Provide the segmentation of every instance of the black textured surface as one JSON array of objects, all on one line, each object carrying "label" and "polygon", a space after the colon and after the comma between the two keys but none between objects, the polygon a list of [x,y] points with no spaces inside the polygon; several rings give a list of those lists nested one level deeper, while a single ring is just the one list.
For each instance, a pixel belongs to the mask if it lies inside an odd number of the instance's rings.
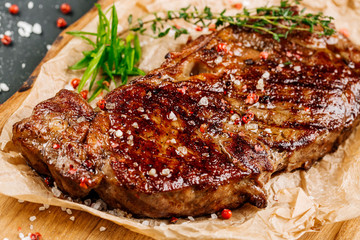
[{"label": "black textured surface", "polygon": [[[0,103],[4,102],[20,88],[43,58],[47,51],[47,45],[51,45],[61,31],[56,25],[56,21],[58,17],[63,17],[69,25],[78,19],[94,6],[95,0],[12,0],[0,0],[0,34],[4,34],[7,31],[13,31],[12,35],[13,43],[9,46],[5,46],[0,43],[0,83],[5,82],[11,90],[7,92],[0,92]],[[21,37],[18,33],[18,29],[17,25],[18,21],[24,21],[31,24],[38,23],[42,26],[42,35],[32,33],[29,38]],[[7,2],[17,4],[20,9],[19,15],[11,15],[5,5]],[[64,2],[70,3],[72,10],[71,14],[65,15],[59,10],[59,6]],[[34,2],[32,10],[27,7],[29,2]]]}]

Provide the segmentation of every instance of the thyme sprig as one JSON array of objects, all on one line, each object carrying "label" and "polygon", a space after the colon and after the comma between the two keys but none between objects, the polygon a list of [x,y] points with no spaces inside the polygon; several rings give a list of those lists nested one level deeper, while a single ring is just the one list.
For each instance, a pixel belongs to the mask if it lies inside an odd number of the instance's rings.
[{"label": "thyme sprig", "polygon": [[[92,46],[94,50],[82,52],[85,57],[69,68],[72,70],[86,69],[82,77],[78,86],[78,92],[81,92],[86,83],[90,78],[89,91],[91,91],[95,84],[96,78],[100,73],[102,77],[100,80],[96,82],[96,86],[92,94],[88,100],[89,102],[96,98],[103,90],[109,91],[108,87],[111,81],[113,81],[116,87],[118,84],[115,78],[120,76],[122,85],[126,84],[128,80],[128,76],[144,75],[146,73],[134,66],[139,62],[141,55],[141,49],[139,39],[136,34],[130,33],[124,38],[118,36],[118,19],[116,10],[114,5],[108,10],[112,12],[109,20],[102,10],[99,4],[95,4],[98,10],[99,20],[97,31],[97,33],[78,31],[71,31],[66,33],[81,38],[82,38]],[[89,36],[96,36],[96,42],[90,39]]]},{"label": "thyme sprig", "polygon": [[[333,18],[328,16],[324,16],[321,12],[314,14],[309,13],[305,14],[305,8],[299,12],[293,7],[301,3],[298,0],[291,3],[287,0],[282,0],[279,6],[260,7],[252,10],[244,8],[242,12],[232,16],[226,15],[226,9],[219,13],[212,12],[210,8],[206,7],[201,11],[194,7],[189,6],[178,11],[174,11],[170,10],[162,14],[158,13],[153,13],[152,19],[145,21],[140,18],[134,21],[131,14],[128,19],[130,31],[137,32],[143,35],[147,35],[156,38],[160,38],[165,36],[169,33],[171,29],[175,31],[174,35],[175,39],[188,32],[185,28],[181,28],[176,25],[172,25],[164,24],[177,19],[181,19],[191,24],[200,26],[204,28],[208,27],[212,24],[215,24],[215,29],[228,24],[252,29],[257,32],[273,35],[271,36],[278,41],[282,38],[286,38],[292,31],[305,31],[322,35],[332,35],[335,31],[330,25]],[[316,26],[321,27],[322,30],[315,30]],[[149,32],[148,25],[150,25],[151,34]],[[277,31],[281,29],[282,31]]]}]

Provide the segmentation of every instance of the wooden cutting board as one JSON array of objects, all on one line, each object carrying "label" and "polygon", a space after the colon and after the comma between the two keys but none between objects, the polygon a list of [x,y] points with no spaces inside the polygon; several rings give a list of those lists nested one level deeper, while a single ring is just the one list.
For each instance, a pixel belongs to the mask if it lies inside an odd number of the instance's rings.
[{"label": "wooden cutting board", "polygon": [[[44,211],[38,211],[41,205],[32,203],[20,203],[15,199],[0,195],[0,239],[6,238],[11,239],[18,239],[20,233],[25,234],[39,232],[45,240],[52,239],[99,239],[149,240],[150,238],[130,231],[123,227],[84,212],[73,210],[71,214],[64,212],[58,207],[51,207]],[[11,115],[21,104],[29,93],[30,90],[40,71],[41,65],[55,56],[70,40],[71,36],[64,34],[67,31],[83,28],[90,20],[96,17],[97,12],[94,7],[80,19],[60,34],[50,50],[25,83],[10,99],[0,106],[0,132],[6,121]],[[326,225],[314,233],[307,233],[299,239],[303,240],[334,240],[332,239],[341,240],[360,239],[360,217],[352,220]],[[100,4],[105,7],[113,3],[113,0],[99,0]],[[105,227],[106,231],[100,231],[100,227]],[[29,221],[32,216],[37,218],[33,221]],[[75,220],[71,221],[69,216],[74,216]]]}]

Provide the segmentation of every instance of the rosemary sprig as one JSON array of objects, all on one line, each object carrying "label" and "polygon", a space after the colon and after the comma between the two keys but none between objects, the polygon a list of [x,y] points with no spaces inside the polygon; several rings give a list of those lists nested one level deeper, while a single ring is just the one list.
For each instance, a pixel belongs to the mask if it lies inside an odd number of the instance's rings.
[{"label": "rosemary sprig", "polygon": [[[122,85],[126,84],[129,76],[143,75],[146,73],[134,66],[139,62],[141,55],[141,49],[139,40],[137,34],[129,33],[126,38],[118,37],[117,26],[118,28],[118,18],[115,6],[110,7],[111,15],[109,20],[102,10],[99,4],[95,4],[98,10],[99,20],[97,31],[97,33],[78,31],[67,32],[67,34],[82,38],[91,45],[94,49],[90,51],[83,51],[84,58],[69,68],[73,70],[86,69],[81,79],[77,89],[80,93],[86,83],[90,78],[89,91],[94,87],[95,81],[98,74],[101,73],[102,77],[96,84],[97,85],[92,94],[88,100],[89,102],[96,98],[103,90],[109,91],[108,85],[112,80],[117,87],[116,77],[120,76]],[[96,42],[92,41],[88,36],[96,36]]]},{"label": "rosemary sprig", "polygon": [[[206,7],[201,11],[194,7],[189,6],[178,11],[166,11],[161,17],[159,13],[153,13],[153,19],[146,21],[139,19],[133,23],[133,18],[131,14],[128,19],[130,26],[128,30],[156,38],[160,38],[166,36],[172,28],[175,32],[175,39],[184,34],[189,34],[186,29],[177,27],[176,25],[170,25],[163,24],[176,19],[181,19],[189,23],[203,27],[209,27],[211,23],[215,23],[215,29],[228,24],[252,29],[258,32],[272,35],[274,39],[278,41],[282,38],[286,38],[292,31],[305,31],[322,35],[331,35],[336,31],[330,25],[333,17],[325,16],[320,12],[316,14],[304,14],[305,8],[299,12],[290,4],[288,0],[282,0],[279,6],[261,7],[251,10],[244,8],[242,12],[232,16],[225,15],[226,9],[219,13],[213,13],[209,7]],[[320,26],[323,31],[314,30],[315,26]],[[294,1],[293,4],[298,5],[300,1]],[[150,25],[151,32],[149,35],[148,25]],[[281,29],[282,31],[277,31]]]}]

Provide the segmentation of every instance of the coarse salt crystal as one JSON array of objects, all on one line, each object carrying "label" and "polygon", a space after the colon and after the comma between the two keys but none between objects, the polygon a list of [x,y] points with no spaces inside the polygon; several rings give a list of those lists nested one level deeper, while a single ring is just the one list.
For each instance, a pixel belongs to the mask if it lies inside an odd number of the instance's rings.
[{"label": "coarse salt crystal", "polygon": [[351,62],[348,64],[349,68],[353,68],[351,69],[355,68],[355,66],[354,62]]},{"label": "coarse salt crystal", "polygon": [[295,65],[294,70],[299,72],[300,70],[301,72],[301,67],[300,66],[296,66]]},{"label": "coarse salt crystal", "polygon": [[235,80],[234,83],[236,85],[240,85],[240,81],[239,80]]},{"label": "coarse salt crystal", "polygon": [[214,213],[212,213],[211,216],[212,219],[217,219],[219,217]]},{"label": "coarse salt crystal", "polygon": [[8,238],[4,238],[3,240],[10,240]]},{"label": "coarse salt crystal", "polygon": [[234,114],[229,118],[233,121],[235,121],[241,118],[240,117],[238,114]]},{"label": "coarse salt crystal", "polygon": [[61,207],[62,212],[63,211],[66,211],[66,208],[65,207]]},{"label": "coarse salt crystal", "polygon": [[84,204],[88,206],[92,205],[91,204],[91,199],[86,199],[85,201],[84,199]]},{"label": "coarse salt crystal", "polygon": [[43,207],[42,205],[40,208],[39,206],[39,211],[44,211],[45,209],[44,205]]},{"label": "coarse salt crystal", "polygon": [[119,138],[121,138],[123,136],[123,132],[120,130],[116,130],[115,132],[115,136]]},{"label": "coarse salt crystal", "polygon": [[139,128],[139,127],[137,122],[135,122],[131,125],[135,128]]},{"label": "coarse salt crystal", "polygon": [[147,120],[149,120],[150,119],[148,115],[146,114],[144,114],[140,115]]},{"label": "coarse salt crystal", "polygon": [[199,102],[198,104],[201,106],[201,105],[206,106],[208,106],[208,98],[206,97],[202,97]]},{"label": "coarse salt crystal", "polygon": [[157,174],[156,173],[156,169],[153,168],[152,167],[148,173],[150,176],[156,176]]},{"label": "coarse salt crystal", "polygon": [[25,62],[24,64],[23,62],[21,66],[22,68],[23,70],[26,66]]},{"label": "coarse salt crystal", "polygon": [[45,209],[48,209],[50,206],[51,205],[45,204],[44,205]]},{"label": "coarse salt crystal", "polygon": [[129,144],[131,146],[135,145],[134,144],[133,137],[134,139],[133,135],[131,135],[128,137],[127,144]]},{"label": "coarse salt crystal", "polygon": [[72,213],[71,209],[66,209],[66,213],[70,215],[72,214]]},{"label": "coarse salt crystal", "polygon": [[36,216],[32,216],[28,219],[32,222],[36,220]]},{"label": "coarse salt crystal", "polygon": [[259,79],[257,84],[256,87],[257,89],[262,90],[264,89],[264,81],[261,77],[261,79]]},{"label": "coarse salt crystal", "polygon": [[169,120],[176,121],[177,119],[176,115],[171,111],[168,117]]},{"label": "coarse salt crystal", "polygon": [[74,215],[73,217],[72,215],[69,219],[72,221],[76,220],[75,219]]},{"label": "coarse salt crystal", "polygon": [[46,45],[47,50],[50,50],[51,49],[51,45],[49,44]]},{"label": "coarse salt crystal", "polygon": [[241,56],[242,54],[242,50],[237,48],[238,49],[235,49],[233,53],[234,53],[235,56]]},{"label": "coarse salt crystal", "polygon": [[19,233],[19,236],[22,240],[24,238],[24,234],[23,233]]},{"label": "coarse salt crystal", "polygon": [[31,24],[24,21],[20,21],[17,23],[18,29],[19,27],[18,31],[19,35],[23,37],[30,37],[30,34],[31,36],[33,26]]},{"label": "coarse salt crystal", "polygon": [[28,4],[28,9],[32,9],[34,6],[34,4],[31,0]]},{"label": "coarse salt crystal", "polygon": [[0,83],[0,90],[5,92],[9,91],[9,88],[7,84],[5,83]]},{"label": "coarse salt crystal", "polygon": [[39,35],[40,34],[42,33],[42,28],[40,24],[39,23],[35,23],[32,28],[32,32]]},{"label": "coarse salt crystal", "polygon": [[270,74],[267,70],[262,76],[262,78],[268,79],[270,76]]},{"label": "coarse salt crystal", "polygon": [[178,147],[177,150],[175,150],[177,154],[183,156],[187,154],[187,148],[182,146],[180,147]]},{"label": "coarse salt crystal", "polygon": [[4,33],[4,34],[8,36],[12,36],[13,34],[13,32],[8,30]]},{"label": "coarse salt crystal", "polygon": [[104,232],[106,229],[106,227],[101,226],[99,230],[100,232]]},{"label": "coarse salt crystal", "polygon": [[284,67],[284,63],[283,65],[282,63],[278,65],[279,67],[283,68]]},{"label": "coarse salt crystal", "polygon": [[148,226],[150,222],[148,220],[144,220],[142,223],[143,225]]},{"label": "coarse salt crystal", "polygon": [[20,203],[24,203],[24,200],[18,199],[19,204]]},{"label": "coarse salt crystal", "polygon": [[33,230],[33,225],[30,225],[29,229],[30,227],[30,230]]},{"label": "coarse salt crystal", "polygon": [[60,197],[61,195],[61,191],[56,187],[52,187],[51,190],[55,197]]},{"label": "coarse salt crystal", "polygon": [[217,64],[221,63],[223,58],[220,56],[218,56],[214,61],[215,64]]},{"label": "coarse salt crystal", "polygon": [[195,220],[192,216],[188,216],[188,219],[191,221],[195,221]]},{"label": "coarse salt crystal", "polygon": [[176,140],[174,138],[170,140],[170,143],[176,144]]},{"label": "coarse salt crystal", "polygon": [[166,168],[162,170],[161,175],[166,176],[168,176],[170,173],[170,169]]},{"label": "coarse salt crystal", "polygon": [[7,2],[5,4],[6,9],[7,7],[8,9],[11,5],[11,3]]},{"label": "coarse salt crystal", "polygon": [[272,133],[271,129],[267,128],[263,130],[268,133]]},{"label": "coarse salt crystal", "polygon": [[139,107],[137,110],[140,112],[144,112],[144,108],[143,107]]}]

